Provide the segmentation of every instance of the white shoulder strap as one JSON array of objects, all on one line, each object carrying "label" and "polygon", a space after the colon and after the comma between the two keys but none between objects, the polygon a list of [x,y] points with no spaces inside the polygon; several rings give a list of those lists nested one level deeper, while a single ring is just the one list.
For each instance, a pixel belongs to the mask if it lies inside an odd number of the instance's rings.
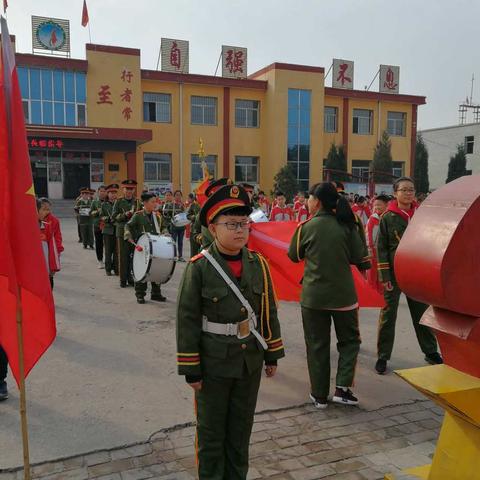
[{"label": "white shoulder strap", "polygon": [[266,343],[261,334],[256,330],[257,324],[257,319],[256,315],[247,299],[243,295],[235,284],[221,266],[211,254],[204,248],[201,252],[207,259],[217,271],[230,288],[240,301],[245,308],[247,310],[251,325],[251,330],[252,334],[256,337],[264,349],[267,350],[268,348]]}]

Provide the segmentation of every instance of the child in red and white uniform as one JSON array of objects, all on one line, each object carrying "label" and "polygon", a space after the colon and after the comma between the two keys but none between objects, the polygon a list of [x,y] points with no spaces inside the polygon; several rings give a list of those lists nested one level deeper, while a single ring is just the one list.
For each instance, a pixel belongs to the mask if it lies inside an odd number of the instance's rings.
[{"label": "child in red and white uniform", "polygon": [[356,203],[353,205],[352,210],[360,219],[361,220],[363,225],[366,225],[371,214],[371,211],[366,201],[365,197],[361,196],[360,195],[357,199]]},{"label": "child in red and white uniform", "polygon": [[263,191],[259,191],[258,194],[258,204],[260,209],[268,216],[270,212],[270,201]]},{"label": "child in red and white uniform", "polygon": [[297,196],[297,200],[294,205],[295,220],[298,222],[302,222],[308,219],[308,210],[306,202],[306,196],[305,192],[299,192]]},{"label": "child in red and white uniform", "polygon": [[371,257],[371,269],[367,271],[367,279],[370,285],[376,289],[379,293],[383,293],[383,286],[378,279],[377,266],[377,243],[379,231],[379,226],[381,217],[388,207],[389,197],[385,195],[378,195],[373,202],[373,213],[369,218],[365,228],[366,232],[366,236],[369,253]]},{"label": "child in red and white uniform", "polygon": [[270,216],[270,221],[294,221],[294,214],[291,208],[286,205],[286,198],[283,192],[276,192],[276,206],[273,207]]}]

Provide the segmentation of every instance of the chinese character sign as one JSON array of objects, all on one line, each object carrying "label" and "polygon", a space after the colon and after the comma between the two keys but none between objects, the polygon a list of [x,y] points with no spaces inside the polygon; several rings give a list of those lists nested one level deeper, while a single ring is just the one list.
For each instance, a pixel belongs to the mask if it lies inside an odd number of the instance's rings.
[{"label": "chinese character sign", "polygon": [[399,94],[399,71],[400,67],[396,66],[386,65],[380,65],[379,84],[379,91],[383,93],[388,93]]},{"label": "chinese character sign", "polygon": [[189,73],[189,41],[163,38],[161,40],[161,70],[163,71],[179,73]]},{"label": "chinese character sign", "polygon": [[240,47],[222,46],[222,76],[230,78],[247,78],[247,49]]},{"label": "chinese character sign", "polygon": [[346,60],[338,59],[333,59],[332,78],[332,87],[337,88],[349,89],[353,89],[354,85],[354,62]]}]

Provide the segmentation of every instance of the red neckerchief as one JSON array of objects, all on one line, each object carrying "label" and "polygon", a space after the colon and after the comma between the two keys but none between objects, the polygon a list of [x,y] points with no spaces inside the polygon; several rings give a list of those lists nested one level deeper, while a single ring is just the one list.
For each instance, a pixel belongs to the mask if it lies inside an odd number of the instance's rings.
[{"label": "red neckerchief", "polygon": [[387,211],[391,211],[399,215],[408,223],[409,223],[414,214],[416,209],[418,208],[418,204],[416,202],[412,202],[411,208],[408,210],[399,209],[397,200],[392,200],[388,205]]}]

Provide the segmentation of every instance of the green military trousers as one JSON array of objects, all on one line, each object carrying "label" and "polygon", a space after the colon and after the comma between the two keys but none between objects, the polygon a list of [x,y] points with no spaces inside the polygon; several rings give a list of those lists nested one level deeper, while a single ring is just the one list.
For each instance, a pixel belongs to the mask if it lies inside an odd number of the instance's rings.
[{"label": "green military trousers", "polygon": [[80,229],[81,237],[83,244],[84,247],[88,247],[88,246],[93,248],[94,244],[93,227],[91,223],[80,223],[79,227]]},{"label": "green military trousers", "polygon": [[205,375],[203,381],[202,390],[196,393],[197,428],[197,455],[199,480],[246,480],[248,471],[249,451],[249,444],[262,371],[262,367],[250,375],[245,366],[242,378],[224,378]]},{"label": "green military trousers", "polygon": [[192,257],[196,256],[199,252],[200,250],[200,246],[196,240],[195,240],[194,236],[191,231],[189,240],[190,244],[190,256]]},{"label": "green military trousers", "polygon": [[117,237],[118,245],[117,243],[118,257],[119,272],[120,280],[120,284],[130,283],[133,284],[132,271],[133,254],[134,250],[134,245],[127,241]]},{"label": "green military trousers", "polygon": [[[386,304],[382,309],[380,313],[378,331],[377,347],[378,359],[390,360],[394,343],[396,319],[401,291],[396,282],[392,282],[393,290],[391,291],[384,290],[384,297]],[[429,328],[420,324],[421,317],[429,306],[412,299],[407,296],[407,302],[418,342],[421,348],[422,352],[426,355],[437,352],[437,343],[434,335]]]},{"label": "green military trousers", "polygon": [[334,324],[337,340],[337,349],[339,353],[336,380],[336,386],[349,387],[353,385],[356,363],[361,341],[358,323],[358,309],[346,311],[319,310],[302,307],[302,316],[307,355],[307,360],[312,394],[316,397],[325,398],[329,395],[330,383],[330,335],[332,318]]},{"label": "green military trousers", "polygon": [[116,274],[118,273],[117,250],[117,245],[116,238],[114,234],[105,234],[104,232],[103,236],[105,253],[105,268],[106,272],[110,272],[113,270]]},{"label": "green military trousers", "polygon": [[[147,290],[147,282],[135,282],[135,294],[137,298],[144,298],[146,294]],[[153,297],[162,295],[161,294],[161,288],[160,284],[153,282],[151,282],[151,296]]]}]

